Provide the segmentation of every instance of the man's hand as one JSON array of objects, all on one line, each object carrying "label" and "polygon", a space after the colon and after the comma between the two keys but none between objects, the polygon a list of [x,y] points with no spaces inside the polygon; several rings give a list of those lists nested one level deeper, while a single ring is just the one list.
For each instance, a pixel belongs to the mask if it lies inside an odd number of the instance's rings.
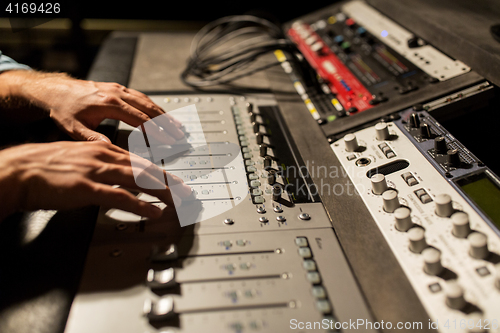
[{"label": "man's hand", "polygon": [[114,119],[121,120],[135,128],[157,116],[156,124],[155,137],[166,144],[172,144],[183,137],[184,133],[180,130],[181,124],[172,117],[167,114],[147,96],[133,89],[130,89],[116,83],[97,82],[74,79],[64,74],[44,73],[22,70],[14,70],[0,74],[0,95],[24,99],[37,106],[49,111],[50,117],[66,132],[73,138],[77,140],[110,142],[107,137],[94,131],[101,121],[105,119]]},{"label": "man's hand", "polygon": [[[125,210],[145,217],[156,218],[162,214],[161,210],[153,205],[139,200],[127,190],[112,185],[120,185],[130,189],[142,191],[157,197],[168,205],[173,206],[173,194],[166,184],[166,173],[148,161],[106,142],[60,142],[37,144],[28,144],[10,148],[0,151],[0,221],[11,213],[20,210],[51,209],[71,209],[91,205],[98,205]],[[169,186],[176,185],[176,193],[183,197],[191,195],[191,188],[186,185],[177,177],[169,174],[169,179],[176,183]],[[136,184],[134,172],[151,184],[157,184],[154,190],[139,188]],[[132,165],[139,168],[134,171]]]}]

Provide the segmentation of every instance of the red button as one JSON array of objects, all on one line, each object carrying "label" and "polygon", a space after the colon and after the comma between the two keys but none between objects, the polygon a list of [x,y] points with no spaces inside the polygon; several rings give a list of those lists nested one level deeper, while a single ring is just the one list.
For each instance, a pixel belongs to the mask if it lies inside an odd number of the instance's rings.
[{"label": "red button", "polygon": [[355,23],[355,21],[351,18],[349,18],[345,20],[345,24],[349,26],[354,25]]}]

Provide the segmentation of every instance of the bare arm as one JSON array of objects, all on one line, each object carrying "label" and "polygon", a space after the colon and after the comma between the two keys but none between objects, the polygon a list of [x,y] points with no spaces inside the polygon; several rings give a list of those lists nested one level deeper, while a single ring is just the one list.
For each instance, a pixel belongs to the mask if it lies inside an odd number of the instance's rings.
[{"label": "bare arm", "polygon": [[61,129],[65,131],[73,138],[77,140],[96,141],[110,141],[107,137],[94,131],[100,122],[106,118],[121,120],[135,127],[160,115],[165,115],[158,118],[158,132],[166,144],[171,144],[184,136],[183,132],[179,129],[181,125],[177,120],[167,114],[144,94],[133,89],[130,89],[116,83],[95,82],[75,79],[61,73],[44,73],[35,71],[17,70],[11,70],[0,73],[0,99],[4,104],[4,113],[6,108],[21,104],[36,106],[45,111],[47,116],[51,117]]},{"label": "bare arm", "polygon": [[[188,185],[176,186],[176,194],[171,193],[169,185],[183,184],[181,180],[175,176],[169,175],[170,181],[176,183],[166,185],[166,172],[145,160],[109,143],[100,142],[60,142],[37,144],[28,144],[10,148],[0,151],[0,221],[12,213],[22,210],[51,209],[71,209],[91,205],[97,205],[124,210],[143,216],[153,218],[159,217],[162,211],[153,205],[142,201],[123,188],[118,188],[114,185],[144,192],[154,196],[173,208],[175,194],[184,197],[190,195],[191,189]],[[136,177],[142,177],[143,181],[154,185],[149,189],[139,188]],[[133,169],[139,167],[139,171],[135,169],[135,175]]]}]

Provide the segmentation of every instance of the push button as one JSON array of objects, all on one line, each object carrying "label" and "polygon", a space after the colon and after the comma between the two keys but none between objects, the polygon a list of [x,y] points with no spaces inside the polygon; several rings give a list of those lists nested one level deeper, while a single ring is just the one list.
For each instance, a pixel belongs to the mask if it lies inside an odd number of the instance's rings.
[{"label": "push button", "polygon": [[304,247],[308,246],[308,243],[307,238],[303,237],[297,237],[295,240],[295,244],[300,247]]},{"label": "push button", "polygon": [[306,247],[300,247],[298,250],[299,255],[303,258],[307,258],[307,259],[312,257],[312,254],[310,248]]}]

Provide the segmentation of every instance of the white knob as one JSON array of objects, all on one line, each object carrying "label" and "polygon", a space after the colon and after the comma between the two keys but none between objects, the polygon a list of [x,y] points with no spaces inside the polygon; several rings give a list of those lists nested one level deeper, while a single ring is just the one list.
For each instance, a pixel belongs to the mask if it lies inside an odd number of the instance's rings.
[{"label": "white knob", "polygon": [[411,214],[410,216],[411,211],[409,208],[405,207],[399,207],[394,211],[394,215],[396,223],[396,228],[398,231],[405,232],[409,230],[413,225],[413,223],[411,219]]},{"label": "white knob", "polygon": [[427,246],[427,244],[425,238],[425,230],[419,227],[413,227],[415,228],[411,228],[408,232],[408,236],[410,243],[409,247],[412,252],[417,253],[421,253]]},{"label": "white knob", "polygon": [[458,310],[464,308],[467,303],[464,297],[464,292],[461,286],[455,281],[449,281],[445,286],[446,303],[450,308]]},{"label": "white knob", "polygon": [[388,188],[388,186],[384,175],[382,174],[375,174],[369,179],[371,179],[372,191],[374,194],[380,195],[384,193]]},{"label": "white knob", "polygon": [[469,240],[470,246],[469,254],[474,258],[479,259],[484,259],[488,256],[489,252],[487,245],[487,239],[486,235],[483,234],[478,232],[473,232],[466,238]]},{"label": "white knob", "polygon": [[347,151],[352,152],[356,151],[359,147],[355,134],[350,133],[350,134],[345,135],[344,139],[345,145]]},{"label": "white knob", "polygon": [[422,251],[422,255],[424,260],[424,270],[427,274],[432,275],[437,275],[439,274],[443,271],[443,267],[441,263],[441,252],[435,248],[429,247]]},{"label": "white knob", "polygon": [[460,238],[466,238],[469,234],[471,231],[468,214],[464,212],[457,212],[451,215],[451,219],[453,224],[452,234],[457,237]]},{"label": "white knob", "polygon": [[387,123],[383,122],[380,122],[375,125],[376,137],[378,138],[376,139],[381,141],[386,140],[390,138],[390,136],[388,128]]},{"label": "white knob", "polygon": [[436,210],[436,214],[441,217],[450,217],[453,213],[453,209],[451,196],[447,194],[440,194],[435,197]]},{"label": "white knob", "polygon": [[396,209],[400,207],[400,205],[398,197],[398,192],[394,190],[391,189],[384,192],[383,192],[382,196],[383,200],[383,207],[385,211],[389,213],[393,213]]}]

